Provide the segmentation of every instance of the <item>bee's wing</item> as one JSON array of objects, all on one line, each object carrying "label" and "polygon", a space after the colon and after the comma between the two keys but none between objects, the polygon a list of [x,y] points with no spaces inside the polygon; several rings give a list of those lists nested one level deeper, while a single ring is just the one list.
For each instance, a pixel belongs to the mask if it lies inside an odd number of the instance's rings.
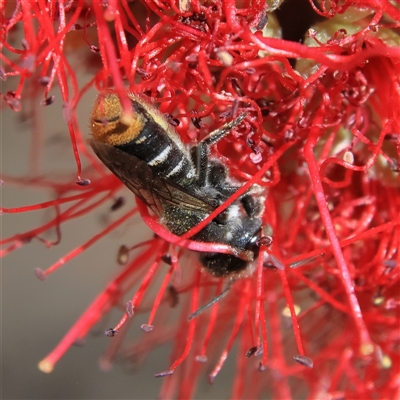
[{"label": "bee's wing", "polygon": [[184,189],[170,180],[160,177],[153,172],[150,166],[145,162],[123,151],[116,148],[94,140],[89,140],[90,145],[99,158],[125,185],[159,216],[162,216],[163,203],[169,203],[187,209],[193,209],[210,214],[215,208],[202,200],[184,191]]}]

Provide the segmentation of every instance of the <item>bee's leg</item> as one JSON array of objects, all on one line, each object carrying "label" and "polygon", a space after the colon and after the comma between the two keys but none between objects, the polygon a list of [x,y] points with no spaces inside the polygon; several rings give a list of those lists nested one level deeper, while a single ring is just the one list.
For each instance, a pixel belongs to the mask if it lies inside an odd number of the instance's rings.
[{"label": "bee's leg", "polygon": [[233,283],[235,282],[235,278],[230,278],[226,287],[222,292],[208,303],[203,306],[199,309],[190,315],[188,319],[189,321],[195,318],[210,307],[225,297]]},{"label": "bee's leg", "polygon": [[198,183],[200,187],[206,185],[209,170],[208,166],[208,162],[210,151],[210,147],[216,143],[228,134],[229,134],[232,129],[240,124],[243,120],[246,117],[247,113],[242,113],[235,119],[223,125],[223,126],[212,132],[201,141],[196,147],[196,154],[195,156],[197,173],[198,175]]}]

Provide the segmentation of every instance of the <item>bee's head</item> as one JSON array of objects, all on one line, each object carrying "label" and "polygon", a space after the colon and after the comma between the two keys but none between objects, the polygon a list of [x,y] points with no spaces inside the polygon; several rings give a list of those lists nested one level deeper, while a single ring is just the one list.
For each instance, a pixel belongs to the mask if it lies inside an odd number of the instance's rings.
[{"label": "bee's head", "polygon": [[132,112],[127,115],[124,111],[119,96],[113,92],[106,92],[99,95],[96,100],[92,111],[90,123],[93,136],[96,141],[102,142],[112,146],[122,145],[131,141],[139,135],[145,123],[145,118],[132,107]]}]

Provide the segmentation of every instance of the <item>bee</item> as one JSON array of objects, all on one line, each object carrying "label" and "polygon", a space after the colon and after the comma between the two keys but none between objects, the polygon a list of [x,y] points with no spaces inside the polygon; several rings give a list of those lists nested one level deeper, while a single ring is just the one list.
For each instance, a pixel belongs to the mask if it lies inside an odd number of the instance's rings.
[{"label": "bee", "polygon": [[[156,216],[161,224],[174,235],[181,236],[206,218],[240,188],[241,184],[230,176],[226,167],[215,157],[211,156],[211,147],[242,122],[246,114],[241,115],[212,132],[198,143],[190,147],[186,147],[175,130],[171,127],[160,112],[137,95],[128,93],[133,115],[127,122],[122,117],[123,110],[119,97],[115,92],[110,91],[97,96],[90,121],[93,138],[89,142],[96,155],[135,195],[139,197]],[[199,232],[192,236],[191,240],[200,242],[224,244],[235,250],[235,255],[245,251],[254,260],[258,254],[258,247],[256,243],[260,233],[262,223],[261,218],[265,200],[261,188],[255,185],[250,190],[236,200]],[[234,255],[215,252],[199,252],[199,261],[208,272],[217,277],[239,277],[248,274],[251,262]]]}]

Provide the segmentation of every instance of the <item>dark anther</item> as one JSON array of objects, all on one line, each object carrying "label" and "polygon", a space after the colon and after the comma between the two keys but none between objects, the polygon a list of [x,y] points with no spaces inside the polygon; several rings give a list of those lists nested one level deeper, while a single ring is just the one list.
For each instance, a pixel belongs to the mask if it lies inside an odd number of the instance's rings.
[{"label": "dark anther", "polygon": [[309,357],[298,355],[297,355],[293,357],[294,360],[300,364],[309,368],[313,368],[313,362]]},{"label": "dark anther", "polygon": [[168,371],[166,371],[153,375],[156,377],[163,377],[167,376],[172,375],[174,371],[172,370]]},{"label": "dark anther", "polygon": [[399,139],[400,135],[399,133],[395,133],[391,132],[393,133],[387,133],[384,138],[386,140],[397,141]]},{"label": "dark anther", "polygon": [[111,206],[110,209],[111,211],[115,211],[119,209],[125,204],[125,200],[124,197],[120,196],[116,198],[114,202]]},{"label": "dark anther", "polygon": [[163,261],[164,262],[169,265],[172,265],[172,259],[170,255],[168,254],[164,254],[161,258]]},{"label": "dark anther", "polygon": [[246,142],[249,147],[252,148],[254,147],[255,143],[255,141],[254,140],[250,138],[246,138]]},{"label": "dark anther", "polygon": [[164,114],[164,115],[166,118],[169,124],[175,127],[178,126],[179,126],[180,122],[177,118],[174,118],[171,114],[167,113]]},{"label": "dark anther", "polygon": [[257,346],[255,346],[251,348],[247,351],[246,356],[248,358],[252,356],[256,353],[257,349],[258,349]]},{"label": "dark anther", "polygon": [[105,331],[105,335],[108,337],[114,337],[118,332],[119,331],[112,329],[114,328],[110,328]]},{"label": "dark anther", "polygon": [[91,181],[88,179],[81,179],[77,181],[76,180],[76,184],[80,186],[86,186],[90,185]]},{"label": "dark anther", "polygon": [[46,76],[43,76],[39,78],[38,81],[40,85],[45,86],[50,82],[50,77]]},{"label": "dark anther", "polygon": [[39,103],[43,106],[47,106],[50,105],[54,102],[55,98],[55,96],[51,95],[53,96],[50,96],[41,101],[41,103]]},{"label": "dark anther", "polygon": [[271,236],[261,236],[256,242],[257,246],[270,246],[272,244],[273,240]]},{"label": "dark anther", "polygon": [[193,124],[197,129],[201,129],[201,118],[196,117],[192,117],[191,119]]}]

